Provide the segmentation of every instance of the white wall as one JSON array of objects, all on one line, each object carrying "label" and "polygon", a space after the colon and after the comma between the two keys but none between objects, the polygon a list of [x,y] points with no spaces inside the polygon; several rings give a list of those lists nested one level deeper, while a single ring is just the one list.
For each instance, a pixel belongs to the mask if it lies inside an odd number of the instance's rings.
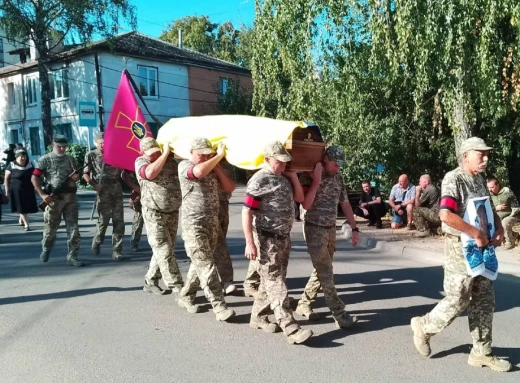
[{"label": "white wall", "polygon": [[[127,69],[138,84],[138,65],[150,66],[158,68],[158,98],[145,98],[147,106],[163,123],[174,117],[189,116],[189,106],[188,71],[186,66],[121,56],[116,56],[109,53],[101,53],[99,57],[101,76],[102,98],[105,112],[103,118],[106,127],[123,69]],[[51,101],[51,115],[53,125],[71,123],[73,138],[73,142],[93,147],[93,137],[99,130],[99,114],[97,114],[98,126],[93,128],[79,126],[78,107],[80,101],[94,102],[98,105],[97,83],[94,64],[95,60],[93,53],[82,57],[72,59],[68,64],[62,63],[52,64],[51,69],[56,70],[64,67],[68,68],[69,98]],[[9,130],[15,127],[20,129],[19,135],[20,139],[30,149],[29,131],[30,127],[40,127],[41,154],[45,153],[41,119],[41,88],[37,82],[37,104],[23,107],[22,96],[26,98],[27,90],[22,91],[22,83],[28,77],[39,77],[35,67],[33,72],[0,78],[0,149],[6,149],[10,140]],[[7,82],[15,82],[17,104],[13,107],[7,107]],[[142,107],[148,122],[153,121]],[[31,160],[37,160],[38,156],[30,153]]]}]

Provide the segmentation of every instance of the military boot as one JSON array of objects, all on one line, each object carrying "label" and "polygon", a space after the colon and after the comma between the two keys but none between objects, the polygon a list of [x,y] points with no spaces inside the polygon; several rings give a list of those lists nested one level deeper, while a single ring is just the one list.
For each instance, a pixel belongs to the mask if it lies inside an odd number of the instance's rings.
[{"label": "military boot", "polygon": [[46,262],[48,261],[50,253],[50,251],[46,250],[42,250],[42,251],[40,255],[40,260],[45,263]]},{"label": "military boot", "polygon": [[421,317],[415,317],[411,319],[411,327],[414,334],[413,339],[416,350],[422,355],[426,357],[430,356],[431,352],[429,341],[429,337],[425,335],[421,325]]},{"label": "military boot", "polygon": [[145,283],[142,290],[156,295],[164,295],[164,290],[159,287],[159,286],[152,283],[153,284],[148,283],[145,279]]},{"label": "military boot", "polygon": [[100,244],[95,241],[95,237],[94,237],[92,242],[92,246],[91,247],[93,255],[97,256],[98,255],[100,254]]},{"label": "military boot", "polygon": [[234,310],[227,308],[226,309],[215,314],[216,316],[216,320],[219,321],[227,321],[235,316],[236,314]]},{"label": "military boot", "polygon": [[299,344],[303,343],[309,339],[313,334],[312,330],[306,329],[304,330],[300,328],[288,336],[287,339],[290,344]]},{"label": "military boot", "polygon": [[259,319],[257,320],[251,320],[249,324],[250,327],[256,329],[261,329],[265,332],[270,333],[275,333],[281,331],[280,327],[276,324],[275,323],[271,323],[267,320]]},{"label": "military boot", "polygon": [[182,298],[179,298],[177,302],[180,307],[186,309],[187,312],[191,314],[194,314],[199,312],[199,307],[193,304],[192,302]]},{"label": "military boot", "polygon": [[333,315],[336,325],[339,328],[349,328],[353,326],[358,320],[359,319],[355,316],[351,316],[347,313],[344,310],[344,312],[338,315]]},{"label": "military boot", "polygon": [[84,266],[84,262],[79,260],[80,259],[74,258],[70,258],[67,260],[67,264],[71,266],[78,267]]},{"label": "military boot", "polygon": [[480,356],[476,355],[472,349],[469,356],[468,360],[468,364],[475,367],[481,367],[486,366],[495,371],[502,372],[506,372],[511,370],[512,366],[510,362],[506,360],[499,358],[493,354],[484,355]]},{"label": "military boot", "polygon": [[307,304],[301,303],[299,303],[297,307],[295,312],[299,315],[300,315],[306,318],[311,321],[316,321],[320,319],[320,318],[319,314],[313,312],[312,308]]},{"label": "military boot", "polygon": [[127,259],[127,257],[126,257],[119,252],[115,252],[112,254],[112,258],[115,260],[122,261]]}]

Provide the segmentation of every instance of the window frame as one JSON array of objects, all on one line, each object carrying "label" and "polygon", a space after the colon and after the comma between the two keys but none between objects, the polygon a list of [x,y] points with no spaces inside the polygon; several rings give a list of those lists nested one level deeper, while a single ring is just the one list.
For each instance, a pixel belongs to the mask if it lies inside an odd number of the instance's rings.
[{"label": "window frame", "polygon": [[[27,106],[29,107],[36,106],[38,103],[38,96],[37,87],[38,77],[34,75],[30,76],[26,76],[26,92]],[[29,97],[31,96],[31,91],[33,96],[34,97]],[[33,99],[31,103],[31,98],[35,98]]]},{"label": "window frame", "polygon": [[232,80],[228,77],[220,77],[219,80],[219,93],[222,95],[226,95],[229,88],[230,83]]},{"label": "window frame", "polygon": [[[29,128],[29,140],[31,147],[31,155],[37,156],[41,156],[42,151],[41,146],[40,128],[37,126],[32,126],[30,127]],[[36,131],[37,133],[37,146],[35,142],[33,142],[33,137],[32,132],[33,132]],[[37,151],[33,150],[37,147]]]},{"label": "window frame", "polygon": [[[143,65],[137,65],[137,72],[138,84],[139,91],[142,97],[148,99],[159,99],[159,81],[158,76],[159,72],[158,67]],[[151,84],[152,80],[155,85],[155,91],[156,95],[150,95]],[[154,71],[155,75],[155,79],[151,80],[149,73]],[[141,70],[146,70],[146,77],[141,76]],[[146,96],[142,91],[141,85],[145,85]]]},{"label": "window frame", "polygon": [[7,85],[7,99],[8,107],[15,107],[16,105],[16,98],[15,83],[13,82],[8,82]]},{"label": "window frame", "polygon": [[[57,124],[53,125],[53,135],[63,135],[67,137],[69,144],[74,143],[72,127],[72,123],[68,122],[69,123],[65,123]],[[67,128],[66,132],[62,129]],[[56,130],[60,129],[60,131]]]},{"label": "window frame", "polygon": [[[68,68],[62,68],[49,72],[50,94],[51,101],[57,101],[68,100],[70,96],[70,90],[68,72]],[[60,82],[59,81],[61,93],[60,97],[56,97],[56,88],[57,90],[56,81],[57,78],[59,78]],[[65,89],[67,94],[65,96]],[[59,74],[59,76],[56,75]]]}]

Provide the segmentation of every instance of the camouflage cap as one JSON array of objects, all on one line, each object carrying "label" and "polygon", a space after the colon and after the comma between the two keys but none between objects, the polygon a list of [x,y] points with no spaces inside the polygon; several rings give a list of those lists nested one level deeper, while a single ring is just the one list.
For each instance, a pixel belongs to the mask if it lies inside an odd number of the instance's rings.
[{"label": "camouflage cap", "polygon": [[264,147],[263,151],[264,157],[272,157],[282,162],[288,162],[292,160],[292,158],[285,148],[281,142],[277,141],[274,141],[269,143]]},{"label": "camouflage cap", "polygon": [[343,148],[342,148],[338,146],[330,146],[325,150],[325,154],[328,158],[331,162],[332,161],[336,162],[339,166],[343,166],[345,163],[345,156]]},{"label": "camouflage cap", "polygon": [[484,151],[491,150],[495,149],[491,147],[486,144],[484,140],[478,137],[471,137],[462,142],[462,143],[459,150],[460,153],[463,153],[474,150],[479,151]]},{"label": "camouflage cap", "polygon": [[55,135],[53,138],[53,142],[59,145],[68,145],[68,140],[66,136],[62,135]]},{"label": "camouflage cap", "polygon": [[199,152],[201,154],[211,154],[215,153],[215,151],[211,143],[208,139],[202,137],[198,137],[198,138],[193,139],[190,146],[190,150],[195,150]]},{"label": "camouflage cap", "polygon": [[149,156],[150,155],[156,152],[160,152],[161,150],[158,143],[157,142],[154,138],[150,137],[144,137],[140,142],[140,148],[142,153]]}]

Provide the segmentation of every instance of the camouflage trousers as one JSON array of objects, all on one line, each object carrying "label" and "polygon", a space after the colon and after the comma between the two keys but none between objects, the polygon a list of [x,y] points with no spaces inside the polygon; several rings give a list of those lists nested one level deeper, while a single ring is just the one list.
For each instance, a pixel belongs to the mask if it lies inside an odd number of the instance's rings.
[{"label": "camouflage trousers", "polygon": [[267,321],[269,314],[273,313],[278,324],[283,331],[285,335],[289,335],[300,328],[299,324],[294,318],[289,302],[286,278],[288,264],[291,247],[290,235],[277,235],[263,231],[253,229],[253,235],[258,254],[255,265],[260,276],[260,284],[252,306],[251,321]]},{"label": "camouflage trousers", "polygon": [[460,242],[448,236],[445,240],[444,254],[446,259],[445,266],[444,285],[445,297],[431,311],[421,318],[421,323],[424,333],[429,337],[438,333],[448,326],[467,309],[470,332],[473,340],[473,351],[478,355],[486,355],[491,353],[493,315],[495,306],[495,299],[493,281],[481,276],[473,278],[467,274]]},{"label": "camouflage trousers", "polygon": [[67,242],[68,248],[68,252],[67,259],[73,259],[77,258],[80,246],[80,236],[78,224],[78,205],[75,193],[68,193],[54,196],[54,203],[46,207],[44,214],[44,226],[42,244],[42,250],[50,252],[54,245],[57,231],[61,222],[62,216],[65,222],[68,240]]},{"label": "camouflage trousers", "polygon": [[222,284],[233,281],[234,273],[229,250],[226,241],[229,223],[229,201],[225,200],[226,201],[220,201],[219,216],[219,230],[216,247],[214,254],[214,258],[220,279]]},{"label": "camouflage trousers", "polygon": [[260,275],[258,272],[258,261],[250,261],[246,275],[243,284],[244,289],[249,288],[256,289],[254,290],[258,289],[260,282]]},{"label": "camouflage trousers", "polygon": [[336,227],[327,228],[311,225],[304,223],[304,234],[308,249],[314,268],[305,288],[301,298],[298,304],[305,304],[310,306],[316,299],[320,286],[323,290],[324,296],[328,307],[334,315],[338,315],[345,311],[345,304],[338,296],[334,281],[333,266],[332,262],[336,243]]},{"label": "camouflage trousers", "polygon": [[106,231],[111,219],[113,227],[112,236],[112,247],[114,253],[122,253],[122,245],[125,229],[122,189],[118,183],[117,185],[103,185],[102,189],[97,198],[97,204],[98,220],[96,232],[93,240],[93,244],[99,245],[104,242]]},{"label": "camouflage trousers", "polygon": [[138,247],[140,242],[143,227],[144,223],[142,212],[142,208],[141,207],[137,209],[136,209],[134,213],[132,225],[131,240],[131,246],[134,247]]},{"label": "camouflage trousers", "polygon": [[509,216],[502,219],[502,225],[504,229],[504,238],[506,243],[510,243],[514,245],[515,245],[516,241],[516,236],[513,232],[512,228],[519,223],[520,223],[520,218],[516,217]]},{"label": "camouflage trousers", "polygon": [[224,298],[222,287],[219,277],[214,259],[214,255],[218,234],[218,221],[217,217],[211,217],[204,226],[193,224],[183,221],[183,225],[182,229],[185,248],[188,256],[191,260],[191,264],[189,268],[185,283],[180,293],[180,298],[188,301],[193,302],[199,287],[203,290],[205,296],[212,306],[215,313],[219,313],[227,308]]},{"label": "camouflage trousers", "polygon": [[148,241],[153,253],[145,279],[147,283],[157,285],[161,277],[166,287],[170,289],[176,288],[180,289],[183,284],[182,276],[179,270],[174,253],[178,224],[178,210],[173,212],[165,213],[142,206],[142,212],[147,232]]},{"label": "camouflage trousers", "polygon": [[442,222],[439,217],[439,211],[434,209],[430,209],[425,207],[413,207],[413,219],[415,224],[418,231],[428,231],[435,228],[440,226]]}]

